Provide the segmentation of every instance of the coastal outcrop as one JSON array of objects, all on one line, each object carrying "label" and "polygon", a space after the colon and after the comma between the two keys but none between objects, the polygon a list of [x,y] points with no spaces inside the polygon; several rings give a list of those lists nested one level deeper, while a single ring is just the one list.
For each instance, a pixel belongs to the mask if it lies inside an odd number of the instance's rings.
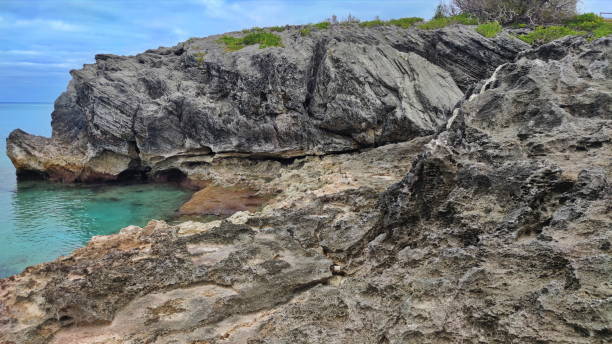
[{"label": "coastal outcrop", "polygon": [[[389,144],[364,145],[359,151],[295,157],[289,160],[267,159],[251,154],[206,157],[211,161],[180,170],[194,180],[212,180],[221,185],[238,185],[272,196],[261,210],[238,212],[223,220],[174,224],[153,221],[143,228],[131,226],[112,236],[96,237],[85,247],[55,261],[28,268],[21,274],[0,281],[0,343],[191,343],[609,343],[612,338],[612,185],[612,66],[612,37],[591,41],[572,36],[521,53],[491,68],[489,74],[463,64],[460,56],[443,53],[448,47],[441,39],[438,56],[449,66],[432,67],[464,94],[440,120],[443,124]],[[374,36],[395,42],[399,37],[453,35],[452,29],[423,33],[389,28],[347,34],[355,44]],[[410,48],[416,59],[434,59],[415,45]],[[146,165],[148,151],[138,142],[141,164]],[[349,135],[357,143],[362,132],[356,129]],[[309,103],[317,110],[319,93]],[[169,167],[184,158],[176,154]],[[456,34],[470,30],[459,26]]]},{"label": "coastal outcrop", "polygon": [[331,29],[314,31],[305,37],[297,27],[280,32],[283,46],[259,49],[255,44],[234,52],[227,51],[219,36],[189,40],[171,48],[159,48],[134,56],[96,55],[96,63],[71,72],[73,77],[66,91],[56,101],[52,118],[53,136],[49,139],[30,135],[22,131],[14,131],[7,140],[8,154],[22,177],[33,176],[68,182],[92,182],[110,180],[151,179],[162,180],[175,176],[188,177],[194,167],[210,164],[213,159],[236,156],[264,159],[282,159],[351,151],[433,134],[444,122],[455,105],[474,82],[489,76],[498,65],[513,60],[517,53],[527,48],[526,44],[505,34],[493,39],[484,38],[470,28],[458,26],[432,31],[391,27],[368,28],[338,26]]}]

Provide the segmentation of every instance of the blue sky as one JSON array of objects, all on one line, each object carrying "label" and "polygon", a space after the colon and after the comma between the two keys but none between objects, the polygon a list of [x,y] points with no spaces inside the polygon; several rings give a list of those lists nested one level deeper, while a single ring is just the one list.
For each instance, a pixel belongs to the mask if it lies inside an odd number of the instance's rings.
[{"label": "blue sky", "polygon": [[[378,16],[384,19],[411,16],[430,17],[439,1],[435,0],[0,0],[0,102],[53,102],[65,88],[70,77],[67,71],[80,67],[85,63],[92,63],[96,53],[132,54],[160,46],[171,46],[190,37],[204,36],[256,26],[266,26],[318,22],[334,14],[341,18],[349,13],[361,19],[370,19]],[[584,0],[581,7],[584,12],[612,11],[610,0]]]}]

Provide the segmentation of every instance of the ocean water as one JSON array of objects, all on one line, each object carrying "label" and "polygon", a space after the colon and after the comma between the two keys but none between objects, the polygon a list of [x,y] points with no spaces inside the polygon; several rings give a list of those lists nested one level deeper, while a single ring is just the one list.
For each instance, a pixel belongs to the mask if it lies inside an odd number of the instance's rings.
[{"label": "ocean water", "polygon": [[26,104],[0,103],[0,278],[18,273],[28,266],[52,260],[86,244],[92,236],[112,234],[129,225],[143,226],[151,219],[173,220],[177,209],[191,196],[191,192],[172,185],[160,184],[114,185],[69,185],[39,181],[17,182],[14,169],[6,154],[6,138],[12,129],[20,128],[32,134],[50,136],[50,125],[53,104]]}]

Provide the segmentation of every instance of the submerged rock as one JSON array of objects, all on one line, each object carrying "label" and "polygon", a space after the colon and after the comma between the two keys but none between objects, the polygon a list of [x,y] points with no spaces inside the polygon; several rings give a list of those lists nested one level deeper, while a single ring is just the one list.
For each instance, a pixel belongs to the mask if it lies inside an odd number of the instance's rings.
[{"label": "submerged rock", "polygon": [[[0,281],[0,342],[15,343],[553,343],[608,343],[612,339],[611,296],[612,187],[611,94],[611,37],[589,42],[581,38],[568,38],[520,54],[515,61],[501,65],[490,77],[472,88],[443,127],[433,135],[350,153],[299,158],[289,161],[245,159],[235,156],[193,166],[189,177],[230,185],[241,185],[276,196],[258,212],[239,212],[225,220],[206,223],[188,222],[173,226],[154,221],[144,228],[128,227],[115,236],[98,237],[69,256],[28,269],[19,275]],[[381,35],[396,29],[367,30]]]},{"label": "submerged rock", "polygon": [[65,92],[57,99],[52,117],[53,137],[45,140],[16,130],[8,139],[7,152],[22,176],[35,175],[63,181],[94,181],[154,177],[177,169],[188,176],[191,167],[209,163],[210,159],[231,156],[266,158],[288,158],[351,151],[433,134],[473,82],[488,76],[499,64],[510,61],[527,46],[519,40],[503,35],[494,39],[484,38],[470,28],[459,26],[433,31],[393,27],[365,28],[350,26],[315,31],[304,37],[296,27],[282,32],[283,47],[260,49],[253,45],[235,52],[227,52],[217,36],[190,40],[171,48],[161,48],[133,56],[97,55],[95,63],[71,72],[73,78]]}]

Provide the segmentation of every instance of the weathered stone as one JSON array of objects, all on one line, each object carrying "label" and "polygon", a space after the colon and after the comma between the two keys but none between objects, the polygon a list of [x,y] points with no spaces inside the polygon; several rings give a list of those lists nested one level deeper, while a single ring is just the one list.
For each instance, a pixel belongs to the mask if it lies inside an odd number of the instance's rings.
[{"label": "weathered stone", "polygon": [[131,227],[114,236],[94,237],[88,246],[65,258],[30,268],[21,274],[0,281],[0,341],[20,343],[422,343],[609,343],[611,338],[612,222],[611,211],[612,142],[610,138],[611,38],[591,42],[570,37],[522,54],[516,61],[500,66],[490,79],[480,82],[456,108],[452,116],[436,135],[345,154],[305,157],[286,162],[228,157],[191,167],[190,177],[231,185],[241,184],[264,193],[278,195],[259,211],[237,213],[225,220],[206,223],[188,222],[173,226],[154,221],[143,229]]},{"label": "weathered stone", "polygon": [[256,211],[266,203],[270,196],[258,195],[256,191],[241,187],[225,187],[210,185],[195,193],[189,201],[182,205],[179,211],[180,215],[231,215],[239,211]]},{"label": "weathered stone", "polygon": [[527,45],[507,35],[488,40],[469,28],[460,26],[433,31],[393,27],[365,28],[350,26],[316,31],[304,38],[295,27],[282,32],[283,47],[260,49],[253,45],[236,52],[228,52],[217,40],[218,36],[189,40],[174,47],[151,50],[135,56],[98,55],[95,63],[71,72],[73,77],[66,92],[57,99],[52,117],[53,140],[46,140],[18,131],[10,136],[7,143],[8,154],[20,171],[65,181],[89,181],[142,178],[148,176],[156,179],[177,170],[188,176],[191,167],[205,164],[213,157],[235,156],[265,158],[285,158],[341,152],[403,141],[432,134],[444,123],[451,110],[471,83],[489,75],[497,65],[510,60]]}]

